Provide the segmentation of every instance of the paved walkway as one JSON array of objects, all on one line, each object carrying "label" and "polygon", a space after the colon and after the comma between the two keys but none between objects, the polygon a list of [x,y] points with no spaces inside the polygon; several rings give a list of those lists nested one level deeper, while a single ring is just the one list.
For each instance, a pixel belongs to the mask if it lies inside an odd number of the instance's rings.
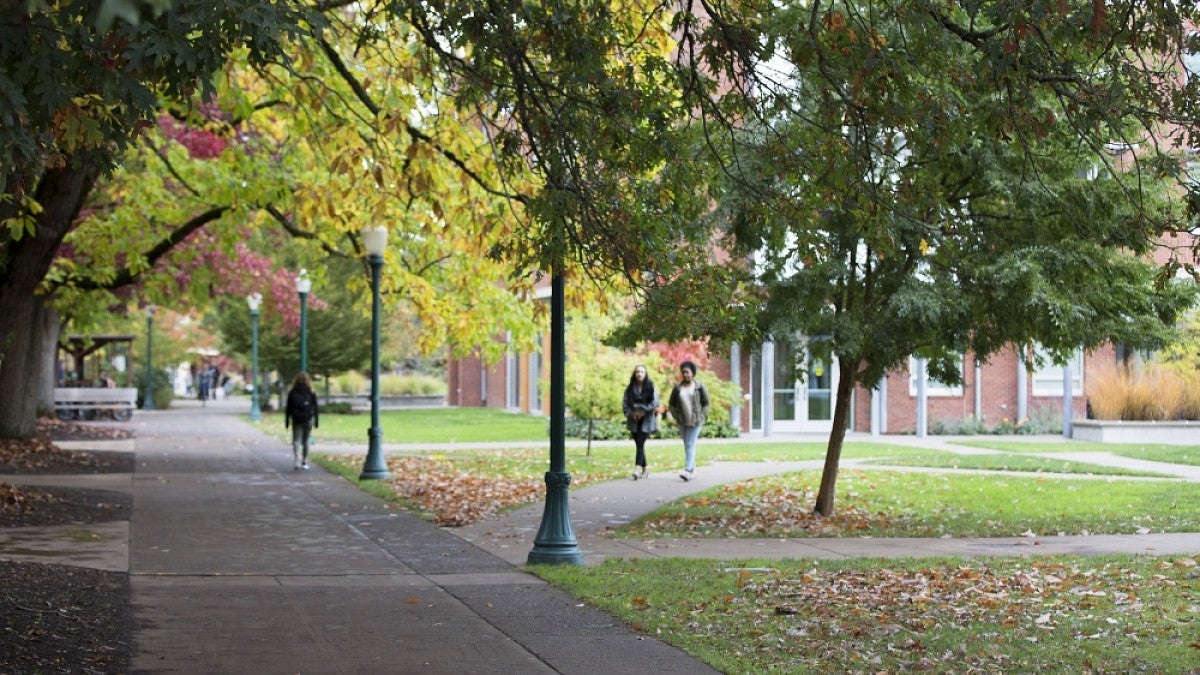
[{"label": "paved walkway", "polygon": [[[348,482],[317,469],[293,472],[289,447],[240,419],[243,403],[177,401],[170,411],[135,414],[136,441],[79,443],[77,447],[136,450],[137,466],[134,474],[89,476],[0,476],[0,481],[78,486],[127,491],[135,498],[131,522],[84,526],[0,530],[0,558],[52,561],[129,572],[133,593],[137,671],[305,673],[386,672],[525,673],[713,672],[683,652],[643,635],[521,571],[541,519],[542,504],[514,510],[497,519],[449,531],[389,509]],[[588,564],[610,556],[672,556],[713,558],[1138,553],[1200,553],[1200,534],[984,539],[627,540],[608,537],[606,531],[680,496],[743,478],[818,466],[818,462],[722,462],[700,467],[695,480],[685,483],[669,472],[640,481],[624,480],[571,490],[570,508],[576,536]],[[882,440],[977,453],[946,439],[887,438]],[[1110,455],[1069,453],[1062,458],[1112,464],[1134,462]],[[1157,469],[1200,482],[1200,468],[1154,464]],[[388,453],[412,449],[388,444]]]}]

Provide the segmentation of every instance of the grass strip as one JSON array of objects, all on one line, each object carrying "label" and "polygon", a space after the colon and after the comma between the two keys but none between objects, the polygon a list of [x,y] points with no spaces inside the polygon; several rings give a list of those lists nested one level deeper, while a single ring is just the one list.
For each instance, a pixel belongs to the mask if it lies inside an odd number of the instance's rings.
[{"label": "grass strip", "polygon": [[1008,453],[962,454],[946,451],[910,449],[905,453],[899,456],[867,460],[863,463],[897,466],[906,466],[979,470],[996,470],[1053,473],[1072,473],[1104,475],[1159,477],[1169,477],[1170,474],[1094,464],[1086,462],[1047,458],[1033,455]]}]

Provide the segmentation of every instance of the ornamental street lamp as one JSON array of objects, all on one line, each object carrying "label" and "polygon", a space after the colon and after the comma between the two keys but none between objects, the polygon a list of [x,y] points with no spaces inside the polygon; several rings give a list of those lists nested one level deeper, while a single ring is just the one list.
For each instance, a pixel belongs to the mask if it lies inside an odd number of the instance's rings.
[{"label": "ornamental street lamp", "polygon": [[534,546],[527,558],[528,564],[583,564],[583,556],[578,546],[570,519],[568,493],[571,477],[565,466],[565,320],[564,277],[557,270],[552,277],[551,316],[550,424],[550,466],[544,477],[547,487],[547,497],[540,528],[534,540]]},{"label": "ornamental street lamp", "polygon": [[380,402],[380,327],[381,316],[380,291],[380,277],[388,235],[386,226],[365,227],[361,233],[363,243],[368,255],[367,259],[371,269],[372,307],[371,395],[371,426],[368,433],[369,439],[368,451],[359,480],[385,479],[390,476],[382,454],[379,412]]},{"label": "ornamental street lamp", "polygon": [[152,340],[153,330],[153,318],[156,312],[156,305],[150,304],[145,309],[147,325],[147,355],[144,386],[143,405],[143,410],[151,410],[155,408],[152,374],[153,370]]},{"label": "ornamental street lamp", "polygon": [[307,298],[312,286],[311,280],[306,269],[302,268],[295,280],[296,289],[299,295],[300,305],[300,361],[299,365],[300,371],[307,373],[308,369],[307,364]]},{"label": "ornamental street lamp", "polygon": [[249,415],[249,419],[254,422],[259,422],[262,418],[259,401],[258,368],[258,328],[262,294],[255,292],[246,297],[252,320],[252,360],[251,407]]}]

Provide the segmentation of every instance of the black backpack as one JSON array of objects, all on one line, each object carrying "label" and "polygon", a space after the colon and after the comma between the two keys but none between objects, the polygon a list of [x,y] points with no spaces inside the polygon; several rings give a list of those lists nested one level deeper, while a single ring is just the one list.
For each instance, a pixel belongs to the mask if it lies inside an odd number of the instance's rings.
[{"label": "black backpack", "polygon": [[287,409],[290,413],[292,420],[297,423],[306,423],[314,417],[315,405],[315,397],[311,392],[298,389],[293,389],[288,395]]}]

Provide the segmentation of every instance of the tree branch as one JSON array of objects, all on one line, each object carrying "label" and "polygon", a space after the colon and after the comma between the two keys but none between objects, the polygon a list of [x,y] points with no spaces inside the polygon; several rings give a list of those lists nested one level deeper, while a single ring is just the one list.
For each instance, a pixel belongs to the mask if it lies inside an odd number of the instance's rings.
[{"label": "tree branch", "polygon": [[136,282],[143,272],[152,269],[157,261],[190,235],[207,224],[217,220],[231,209],[227,206],[212,208],[190,219],[171,232],[144,255],[147,265],[144,270],[135,272],[128,266],[121,269],[112,279],[102,282],[93,277],[85,277],[72,280],[71,286],[81,290],[110,290],[122,287]]},{"label": "tree branch", "polygon": [[[523,203],[529,199],[524,195],[505,192],[492,186],[477,172],[469,167],[464,160],[455,153],[443,147],[432,138],[405,120],[404,125],[406,131],[414,138],[429,145],[437,152],[453,164],[482,189],[490,194],[507,199],[513,199]],[[334,48],[322,37],[318,41],[323,51],[336,70],[362,104],[377,118],[382,110],[373,100],[370,95],[345,64]]]},{"label": "tree branch", "polygon": [[328,255],[347,258],[345,254],[333,247],[313,233],[299,228],[288,219],[286,215],[279,211],[274,205],[269,204],[263,207],[266,212],[273,217],[290,236],[299,239],[304,239],[317,242],[321,249],[327,253]]},{"label": "tree branch", "polygon": [[151,149],[156,157],[161,161],[168,171],[180,184],[186,190],[194,196],[200,197],[199,191],[192,187],[184,177],[180,174],[162,151],[150,140],[149,136],[144,136],[145,142]]},{"label": "tree branch", "polygon": [[958,24],[937,9],[931,8],[928,11],[931,17],[944,28],[964,41],[976,46],[993,38],[1008,28],[1008,25],[1001,25],[991,30],[981,31],[966,28]]}]

